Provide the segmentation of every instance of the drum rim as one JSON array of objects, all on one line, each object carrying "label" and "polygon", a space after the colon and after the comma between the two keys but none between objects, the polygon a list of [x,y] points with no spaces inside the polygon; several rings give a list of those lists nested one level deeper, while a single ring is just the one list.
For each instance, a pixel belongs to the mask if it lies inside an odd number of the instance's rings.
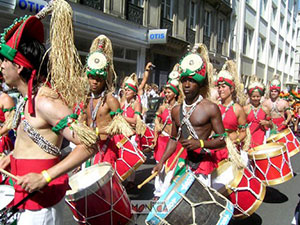
[{"label": "drum rim", "polygon": [[272,186],[280,184],[285,182],[289,180],[295,176],[293,176],[293,172],[292,169],[289,173],[282,178],[281,177],[279,178],[274,179],[269,181],[263,180],[261,180],[265,185]]},{"label": "drum rim", "polygon": [[290,129],[291,128],[287,128],[281,132],[277,134],[273,134],[272,136],[267,139],[267,142],[276,142],[287,135],[287,134],[292,133]]},{"label": "drum rim", "polygon": [[[257,160],[265,159],[269,157],[271,157],[278,156],[282,154],[281,150],[283,150],[283,152],[288,152],[288,149],[286,148],[284,143],[278,142],[271,142],[273,143],[268,143],[263,145],[257,146],[248,151],[249,158]],[[281,146],[279,149],[272,151],[274,152],[268,153],[259,153],[259,150],[260,152],[262,147],[267,145],[269,146],[273,147],[272,146],[276,147]]]},{"label": "drum rim", "polygon": [[140,159],[136,164],[125,173],[121,176],[120,175],[116,170],[115,172],[120,180],[123,181],[127,179],[132,173],[133,172],[137,170],[137,168],[138,168],[144,163],[146,159]]},{"label": "drum rim", "polygon": [[[92,166],[85,169],[86,170],[90,169],[90,170],[95,167],[105,166],[109,166],[110,167],[107,173],[100,179],[95,182],[89,186],[81,190],[77,190],[74,192],[71,191],[74,189],[67,191],[66,196],[67,197],[65,197],[67,201],[76,201],[95,192],[99,189],[99,186],[102,187],[110,181],[113,177],[115,173],[115,172],[110,163],[104,162],[102,163],[96,164]],[[70,177],[71,180],[71,178],[75,179],[77,177],[79,177],[79,174],[77,173]]]}]

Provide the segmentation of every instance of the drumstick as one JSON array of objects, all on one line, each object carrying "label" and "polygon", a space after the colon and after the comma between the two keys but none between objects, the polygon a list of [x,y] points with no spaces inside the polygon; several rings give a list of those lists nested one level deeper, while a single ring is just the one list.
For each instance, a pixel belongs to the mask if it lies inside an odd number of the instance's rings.
[{"label": "drumstick", "polygon": [[14,175],[1,168],[0,167],[0,172],[8,176],[9,177],[10,177],[18,181],[19,179]]},{"label": "drumstick", "polygon": [[154,178],[158,173],[158,171],[156,171],[152,174],[140,184],[137,186],[139,190],[140,188],[141,190],[142,185],[143,186]]},{"label": "drumstick", "polygon": [[[166,164],[165,173],[167,174],[175,163],[183,151],[184,149],[184,147],[181,147],[181,148],[177,154],[169,167],[167,167],[167,166]],[[189,141],[191,138],[191,136],[189,136],[188,139]]]}]

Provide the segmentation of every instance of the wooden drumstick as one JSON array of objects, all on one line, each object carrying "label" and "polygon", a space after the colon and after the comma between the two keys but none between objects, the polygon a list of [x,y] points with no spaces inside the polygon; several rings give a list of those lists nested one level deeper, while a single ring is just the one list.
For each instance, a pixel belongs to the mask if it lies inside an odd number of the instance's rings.
[{"label": "wooden drumstick", "polygon": [[19,179],[14,175],[1,168],[0,167],[0,172],[8,176],[9,177],[10,177],[18,181]]},{"label": "wooden drumstick", "polygon": [[[165,173],[168,173],[172,167],[176,162],[179,157],[184,150],[184,147],[182,147],[177,154],[169,167],[168,168],[166,163]],[[188,139],[189,140],[193,137],[189,136]]]},{"label": "wooden drumstick", "polygon": [[140,184],[137,186],[139,190],[140,188],[141,190],[142,185],[143,186],[154,178],[158,173],[158,171],[156,171],[152,174]]}]

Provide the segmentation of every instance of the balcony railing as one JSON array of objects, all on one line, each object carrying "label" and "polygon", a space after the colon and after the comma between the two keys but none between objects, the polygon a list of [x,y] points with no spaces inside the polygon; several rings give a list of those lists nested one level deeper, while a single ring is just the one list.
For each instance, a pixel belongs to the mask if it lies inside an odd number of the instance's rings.
[{"label": "balcony railing", "polygon": [[195,42],[195,31],[189,28],[187,30],[187,41],[192,44],[196,43]]},{"label": "balcony railing", "polygon": [[172,35],[173,22],[165,18],[162,18],[161,24],[161,28],[163,29],[167,29],[167,33],[169,36],[173,36]]},{"label": "balcony railing", "polygon": [[128,9],[127,18],[128,20],[138,24],[143,25],[143,10],[144,12],[143,8],[140,7],[136,5],[129,3],[128,4]]},{"label": "balcony railing", "polygon": [[104,7],[104,0],[80,0],[80,4],[89,6],[90,7],[103,11]]}]

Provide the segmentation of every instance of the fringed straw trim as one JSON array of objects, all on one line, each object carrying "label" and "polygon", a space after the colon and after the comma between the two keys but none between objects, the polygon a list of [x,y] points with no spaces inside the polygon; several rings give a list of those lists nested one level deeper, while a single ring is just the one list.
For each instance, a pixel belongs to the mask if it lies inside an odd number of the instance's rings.
[{"label": "fringed straw trim", "polygon": [[137,121],[135,129],[136,129],[136,133],[139,135],[144,136],[146,129],[147,128],[146,125],[139,115],[137,117]]},{"label": "fringed straw trim", "polygon": [[246,128],[246,137],[244,142],[243,149],[244,151],[248,152],[249,148],[250,148],[251,138],[251,134],[249,126]]},{"label": "fringed straw trim", "polygon": [[73,130],[75,134],[78,138],[81,143],[88,147],[92,147],[97,141],[98,137],[95,131],[89,127],[82,123],[74,122],[71,125],[71,129]]},{"label": "fringed straw trim", "polygon": [[134,132],[131,127],[122,115],[116,115],[110,123],[106,128],[106,131],[109,135],[122,134],[127,137],[133,136]]},{"label": "fringed straw trim", "polygon": [[13,129],[12,125],[13,127],[13,120],[16,112],[15,111],[14,109],[13,111],[11,111],[8,117],[9,118],[6,118],[4,125],[5,127],[6,125],[7,129],[11,130],[12,129]]},{"label": "fringed straw trim", "polygon": [[236,147],[233,143],[229,137],[225,137],[227,138],[225,139],[229,155],[229,159],[238,169],[242,169],[246,167],[246,166],[243,161],[240,154],[239,153]]}]

